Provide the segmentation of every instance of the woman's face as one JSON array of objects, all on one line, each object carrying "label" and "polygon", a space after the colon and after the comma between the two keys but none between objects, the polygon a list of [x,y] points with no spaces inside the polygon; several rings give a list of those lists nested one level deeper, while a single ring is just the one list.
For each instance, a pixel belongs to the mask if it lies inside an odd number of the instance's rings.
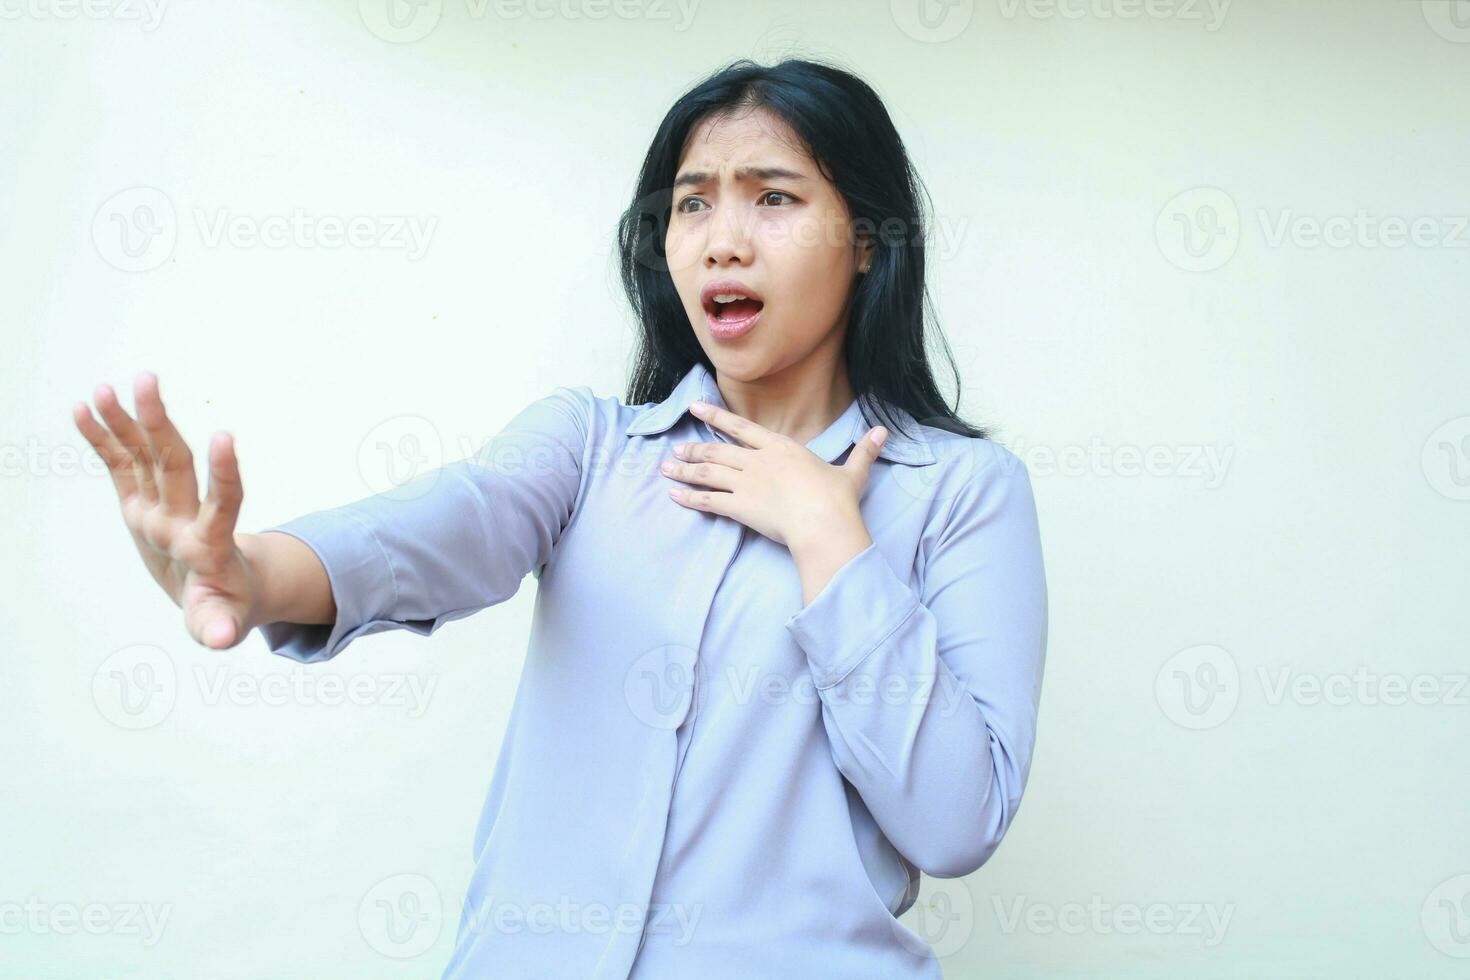
[{"label": "woman's face", "polygon": [[[702,347],[722,375],[748,381],[779,371],[809,356],[825,343],[835,353],[841,350],[846,324],[846,309],[861,261],[867,260],[855,241],[846,204],[780,117],[764,109],[745,109],[739,115],[710,118],[693,129],[677,169],[665,247],[673,282]],[[718,302],[743,291],[751,298],[726,304]]]}]

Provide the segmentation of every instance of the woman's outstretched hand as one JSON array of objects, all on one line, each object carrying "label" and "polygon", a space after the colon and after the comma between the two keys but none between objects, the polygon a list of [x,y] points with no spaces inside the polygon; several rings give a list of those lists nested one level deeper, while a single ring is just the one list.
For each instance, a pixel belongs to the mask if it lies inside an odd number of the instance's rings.
[{"label": "woman's outstretched hand", "polygon": [[134,381],[136,421],[121,407],[112,388],[102,383],[93,391],[96,405],[107,427],[96,422],[86,401],[73,404],[73,417],[78,429],[106,463],[121,505],[123,519],[151,576],[183,611],[187,631],[202,645],[223,650],[237,645],[257,624],[260,588],[250,563],[236,542],[234,533],[243,493],[231,436],[218,432],[210,442],[208,494],[201,504],[192,453],[164,411],[156,375],[143,371]]}]

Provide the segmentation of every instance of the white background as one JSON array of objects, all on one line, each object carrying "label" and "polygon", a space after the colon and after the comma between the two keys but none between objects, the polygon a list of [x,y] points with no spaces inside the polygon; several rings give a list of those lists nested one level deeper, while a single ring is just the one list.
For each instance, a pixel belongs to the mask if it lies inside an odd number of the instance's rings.
[{"label": "white background", "polygon": [[[1458,977],[1470,953],[1465,602],[1470,496],[1470,194],[1470,3],[1153,0],[980,0],[918,10],[914,3],[524,5],[430,2],[392,28],[379,2],[68,5],[61,0],[3,0],[0,27],[0,387],[6,540],[0,709],[7,730],[0,824],[0,975],[14,978],[437,977],[449,955],[475,827],[524,656],[534,579],[513,599],[426,639],[402,632],[365,637],[334,662],[305,669],[268,653],[258,634],[224,655],[195,645],[134,554],[109,484],[73,427],[69,407],[106,380],[131,408],[134,375],[156,370],[168,408],[201,461],[211,432],[234,433],[246,488],[242,531],[383,490],[395,480],[379,446],[434,464],[466,456],[526,404],[565,383],[621,396],[634,338],[611,258],[614,225],[658,120],[686,86],[732,57],[828,56],[865,76],[885,99],[936,205],[932,290],[964,380],[961,411],[1027,460],[1036,489],[1050,586],[1051,630],[1037,753],[1022,811],[997,855],[969,879],[931,882],[905,921],[934,941],[948,977]],[[306,228],[365,215],[373,242],[334,247],[306,234],[275,243],[209,235],[218,220],[264,229],[299,210]],[[328,703],[327,676],[362,683],[354,703]],[[129,255],[118,221],[162,231]],[[385,908],[408,912],[423,909],[412,930],[385,932]],[[392,231],[398,218],[430,230],[420,250]]]}]

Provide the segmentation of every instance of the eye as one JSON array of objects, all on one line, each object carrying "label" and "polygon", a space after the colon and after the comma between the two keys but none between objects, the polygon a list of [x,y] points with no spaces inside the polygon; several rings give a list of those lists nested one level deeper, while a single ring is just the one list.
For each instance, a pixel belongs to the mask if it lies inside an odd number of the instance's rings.
[{"label": "eye", "polygon": [[[680,213],[692,213],[699,210],[706,210],[710,206],[696,195],[690,195],[683,198],[676,203],[674,210]],[[768,201],[771,197],[782,198],[793,203],[797,200],[794,196],[784,192],[774,191],[765,191],[758,200],[763,203]],[[692,208],[687,205],[695,204],[704,205],[698,208]],[[765,205],[768,206],[779,206],[779,201],[777,205]]]}]

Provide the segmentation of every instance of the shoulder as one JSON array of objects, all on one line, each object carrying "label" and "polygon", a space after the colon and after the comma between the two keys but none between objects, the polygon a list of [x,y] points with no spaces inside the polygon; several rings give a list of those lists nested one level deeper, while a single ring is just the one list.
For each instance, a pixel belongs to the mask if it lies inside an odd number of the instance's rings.
[{"label": "shoulder", "polygon": [[1025,474],[1026,467],[1020,457],[1003,444],[990,438],[973,437],[920,423],[923,439],[940,463],[951,467],[960,466],[973,475],[982,475],[990,479],[1003,478]]},{"label": "shoulder", "polygon": [[590,442],[621,441],[627,434],[629,428],[640,415],[654,407],[656,403],[628,406],[616,395],[600,393],[588,384],[557,385],[550,393],[537,400],[536,404],[554,408],[576,424],[584,439]]},{"label": "shoulder", "polygon": [[948,491],[946,497],[963,493],[972,497],[995,491],[1009,484],[1030,484],[1030,473],[1021,457],[1001,443],[989,438],[972,437],[926,424],[914,423],[917,430],[916,441],[922,444],[934,461],[919,468],[931,471],[924,474],[925,483],[941,485]]},{"label": "shoulder", "polygon": [[926,537],[946,539],[978,525],[1017,522],[1030,525],[1036,523],[1035,502],[1030,472],[1021,457],[1003,444],[988,438],[972,437],[928,425],[919,425],[919,438],[933,456],[933,462],[924,465],[895,467],[894,477],[910,495],[923,498],[928,510]]}]

